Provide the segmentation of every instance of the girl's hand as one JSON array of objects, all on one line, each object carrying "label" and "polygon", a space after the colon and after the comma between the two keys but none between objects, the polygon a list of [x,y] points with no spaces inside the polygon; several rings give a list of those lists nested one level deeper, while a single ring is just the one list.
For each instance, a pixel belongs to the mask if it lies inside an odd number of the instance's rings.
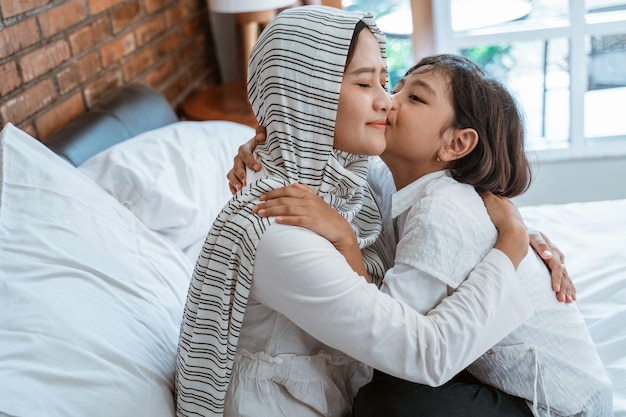
[{"label": "girl's hand", "polygon": [[331,242],[340,253],[344,256],[355,272],[369,280],[362,258],[356,237],[349,222],[328,205],[305,185],[296,183],[291,186],[273,190],[261,196],[262,202],[254,207],[253,211],[262,217],[276,216],[276,223],[303,227],[313,231]]},{"label": "girl's hand", "polygon": [[536,231],[529,232],[531,246],[542,259],[550,271],[552,279],[552,287],[556,294],[557,300],[568,303],[576,300],[576,289],[568,274],[567,270],[564,263],[564,254],[551,242],[547,236],[540,232]]},{"label": "girl's hand", "polygon": [[489,192],[485,192],[481,194],[489,215],[498,232],[498,238],[494,247],[504,252],[511,260],[516,270],[527,253],[529,245],[529,238],[528,233],[521,216],[517,208],[508,198],[497,196]]},{"label": "girl's hand", "polygon": [[255,171],[259,171],[261,169],[261,165],[253,158],[253,152],[258,144],[265,142],[266,138],[266,132],[264,126],[257,127],[255,136],[247,142],[241,145],[238,149],[238,153],[234,158],[233,167],[227,174],[227,178],[229,182],[229,188],[232,194],[234,194],[246,184],[246,168],[249,168]]}]

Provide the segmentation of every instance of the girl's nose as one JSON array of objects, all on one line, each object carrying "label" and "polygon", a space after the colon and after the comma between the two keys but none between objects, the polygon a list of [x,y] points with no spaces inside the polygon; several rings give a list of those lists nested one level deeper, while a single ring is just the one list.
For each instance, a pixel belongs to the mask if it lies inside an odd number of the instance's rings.
[{"label": "girl's nose", "polygon": [[393,94],[393,93],[389,96],[391,103],[391,108],[390,108],[393,112],[393,110],[397,110],[398,106],[397,94]]}]

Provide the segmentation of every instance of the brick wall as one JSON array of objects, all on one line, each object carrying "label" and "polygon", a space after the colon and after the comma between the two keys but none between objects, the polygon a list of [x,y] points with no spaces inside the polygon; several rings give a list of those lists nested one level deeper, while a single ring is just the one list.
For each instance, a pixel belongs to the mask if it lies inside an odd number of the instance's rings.
[{"label": "brick wall", "polygon": [[97,101],[117,87],[130,82],[139,82],[156,88],[176,108],[186,96],[203,82],[215,82],[219,74],[210,31],[206,0],[0,0],[0,126],[10,122],[43,141],[49,134],[91,107]]}]

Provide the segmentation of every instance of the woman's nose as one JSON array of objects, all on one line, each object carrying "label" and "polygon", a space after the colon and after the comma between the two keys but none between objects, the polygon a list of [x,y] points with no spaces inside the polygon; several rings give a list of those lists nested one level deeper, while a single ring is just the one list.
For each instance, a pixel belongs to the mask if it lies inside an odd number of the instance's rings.
[{"label": "woman's nose", "polygon": [[394,104],[391,98],[386,91],[386,90],[382,89],[381,94],[379,94],[378,102],[379,108],[386,111],[391,111],[392,107]]}]

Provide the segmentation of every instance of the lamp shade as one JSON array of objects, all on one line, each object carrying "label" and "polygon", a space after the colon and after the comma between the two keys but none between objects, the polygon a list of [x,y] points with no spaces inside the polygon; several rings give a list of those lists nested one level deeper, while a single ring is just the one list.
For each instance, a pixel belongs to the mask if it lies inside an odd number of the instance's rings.
[{"label": "lamp shade", "polygon": [[209,10],[213,12],[222,13],[241,13],[261,11],[275,9],[290,6],[294,4],[297,0],[209,0],[208,2]]}]

